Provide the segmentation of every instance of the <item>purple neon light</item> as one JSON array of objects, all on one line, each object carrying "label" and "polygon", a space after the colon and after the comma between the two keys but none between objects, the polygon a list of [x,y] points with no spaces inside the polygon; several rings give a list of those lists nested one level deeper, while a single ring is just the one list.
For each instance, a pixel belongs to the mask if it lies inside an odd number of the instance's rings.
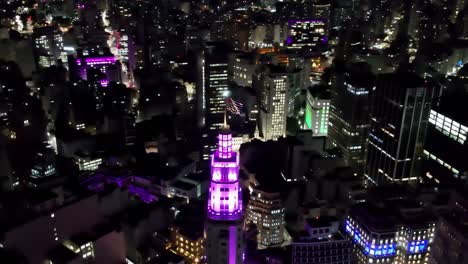
[{"label": "purple neon light", "polygon": [[146,203],[150,203],[156,201],[157,199],[158,198],[147,190],[143,188],[131,185],[128,186],[129,193],[130,193],[139,197],[140,199],[141,200]]},{"label": "purple neon light", "polygon": [[102,87],[107,87],[109,83],[109,81],[107,80],[100,80],[100,83]]},{"label": "purple neon light", "polygon": [[83,61],[88,65],[96,65],[111,64],[115,63],[115,57],[97,57],[93,58],[83,58],[85,59],[78,58],[76,61],[78,66],[81,66],[83,62]]},{"label": "purple neon light", "polygon": [[236,220],[241,216],[242,212],[241,190],[238,179],[239,163],[238,157],[236,152],[232,151],[232,135],[226,131],[224,131],[218,135],[218,148],[212,156],[211,167],[211,173],[212,177],[209,191],[208,208],[208,214],[211,219],[220,220]]},{"label": "purple neon light", "polygon": [[229,134],[220,134],[218,137],[219,140],[218,149],[219,156],[222,158],[231,158],[232,154],[232,136]]},{"label": "purple neon light", "polygon": [[230,226],[229,229],[229,264],[236,264],[237,262],[237,227],[235,226]]}]

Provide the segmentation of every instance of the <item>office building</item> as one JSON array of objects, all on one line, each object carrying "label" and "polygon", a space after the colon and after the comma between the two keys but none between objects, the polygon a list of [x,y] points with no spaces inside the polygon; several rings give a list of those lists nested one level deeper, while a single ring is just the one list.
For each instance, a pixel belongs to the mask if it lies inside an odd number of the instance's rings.
[{"label": "office building", "polygon": [[307,95],[305,109],[303,129],[312,130],[314,136],[327,136],[328,132],[328,128],[330,109],[330,93],[326,91],[324,86],[317,86],[311,87],[307,90]]},{"label": "office building", "polygon": [[47,144],[42,147],[40,151],[36,154],[33,167],[31,169],[31,173],[30,178],[43,178],[53,176],[57,175],[56,174],[55,154],[54,150],[51,146]]},{"label": "office building", "polygon": [[109,223],[105,222],[95,226],[88,231],[75,234],[70,237],[70,239],[63,241],[61,245],[51,250],[48,255],[49,263],[64,263],[59,261],[65,256],[73,256],[73,254],[68,255],[64,249],[68,249],[68,253],[75,253],[75,261],[65,262],[66,263],[82,263],[97,262],[95,263],[106,262],[111,263],[125,260],[125,248],[124,233]]},{"label": "office building", "polygon": [[196,95],[197,99],[197,107],[198,125],[204,129],[202,141],[203,148],[202,151],[202,160],[208,160],[210,155],[216,148],[216,132],[223,124],[224,116],[226,105],[226,99],[231,95],[228,86],[228,59],[226,47],[218,43],[208,43],[206,47],[201,51],[198,57],[198,70]]},{"label": "office building", "polygon": [[60,59],[64,62],[66,62],[66,52],[63,51],[63,35],[59,28],[55,26],[48,26],[44,27],[38,27],[34,28],[32,36],[33,42],[34,54],[36,59],[36,63],[39,67],[46,68],[56,64],[56,62]]},{"label": "office building", "polygon": [[288,21],[288,36],[286,40],[286,44],[289,49],[300,49],[304,48],[313,49],[318,51],[323,50],[327,47],[328,41],[327,36],[326,24],[325,20],[318,19],[316,20],[292,20]]},{"label": "office building", "polygon": [[237,85],[242,86],[247,86],[252,87],[253,74],[255,74],[255,70],[257,66],[255,62],[254,57],[250,54],[245,54],[236,54],[232,56],[230,64],[231,64],[232,76],[232,81],[236,83]]},{"label": "office building", "polygon": [[173,242],[175,245],[175,250],[177,254],[182,256],[194,263],[198,263],[202,260],[204,251],[203,245],[204,241],[202,234],[199,238],[191,235],[192,234],[180,232],[179,228],[173,227],[171,230],[171,236],[175,236]]},{"label": "office building", "polygon": [[293,241],[291,244],[291,263],[294,264],[318,263],[341,264],[349,264],[354,263],[353,244],[349,238],[339,230],[340,224],[337,218],[322,216],[317,218],[311,218],[305,219],[304,228],[294,235]]},{"label": "office building", "polygon": [[257,241],[258,249],[264,249],[270,247],[281,246],[285,240],[284,236],[285,232],[285,221],[284,217],[285,213],[285,209],[283,205],[280,193],[262,186],[256,186],[251,193],[246,212],[245,226],[251,224],[255,224],[258,230]]},{"label": "office building", "polygon": [[419,202],[400,199],[396,200],[392,199],[379,204],[367,203],[361,203],[353,207],[345,221],[345,231],[353,241],[355,257],[358,264],[373,263],[394,264],[398,263],[411,264],[409,263],[419,264],[428,263],[428,260],[434,239],[436,219],[432,213],[424,211]]},{"label": "office building", "polygon": [[218,136],[218,148],[212,156],[211,163],[211,183],[208,196],[206,230],[206,260],[208,264],[220,264],[227,263],[232,264],[243,263],[243,244],[242,221],[243,213],[241,188],[239,184],[239,157],[236,152],[232,151],[232,136],[227,125],[223,125]]},{"label": "office building", "polygon": [[417,183],[420,179],[421,161],[429,116],[433,90],[429,84],[412,73],[393,73],[391,74],[383,74],[378,77],[375,89],[372,94],[371,111],[371,121],[370,132],[368,137],[367,162],[364,176],[365,184],[378,185],[388,183]]},{"label": "office building", "polygon": [[[203,221],[192,221],[195,216],[196,216],[200,219],[198,215],[187,215],[187,210],[182,209],[184,210],[178,214],[175,224],[169,228],[170,234],[170,239],[172,250],[177,254],[184,257],[189,263],[197,263],[202,262],[204,254],[204,247],[205,241],[203,229]],[[182,216],[178,215],[182,213]]]},{"label": "office building", "polygon": [[335,64],[333,68],[333,74],[331,78],[331,87],[330,113],[328,137],[332,146],[338,149],[349,166],[353,167],[361,176],[363,172],[366,155],[366,143],[367,135],[370,123],[369,108],[369,94],[374,84],[374,77],[371,71],[367,68],[366,64],[352,64],[344,68],[339,64]]},{"label": "office building", "polygon": [[271,68],[273,70],[264,72],[258,78],[255,85],[259,99],[259,124],[260,136],[265,140],[276,140],[286,134],[286,123],[288,111],[288,93],[290,86],[290,82],[288,74],[285,70]]},{"label": "office building", "polygon": [[423,155],[424,159],[423,164],[423,173],[424,181],[438,184],[442,184],[453,181],[455,179],[466,179],[466,173],[468,169],[466,162],[468,155],[468,146],[466,142],[468,131],[468,119],[465,112],[460,110],[460,106],[468,104],[468,93],[462,91],[452,93],[446,92],[432,107],[430,111],[428,128],[426,141],[424,146]]},{"label": "office building", "polygon": [[74,164],[78,167],[79,171],[92,171],[97,170],[102,163],[102,158],[100,157],[95,157],[91,155],[80,152],[74,154],[73,158]]},{"label": "office building", "polygon": [[[223,56],[219,51],[205,52],[202,81],[202,87],[201,87],[205,94],[204,98],[205,106],[206,127],[210,130],[215,130],[215,131],[223,125],[223,120],[226,103],[225,102],[226,98],[229,97],[228,80],[228,64],[227,57]],[[215,47],[211,48],[215,50]]]},{"label": "office building", "polygon": [[109,83],[109,77],[108,75],[110,66],[114,66],[116,62],[115,58],[112,54],[106,55],[102,55],[98,54],[96,55],[88,55],[78,56],[75,62],[78,70],[78,74],[81,79],[85,80],[98,82],[102,87],[107,87]]}]

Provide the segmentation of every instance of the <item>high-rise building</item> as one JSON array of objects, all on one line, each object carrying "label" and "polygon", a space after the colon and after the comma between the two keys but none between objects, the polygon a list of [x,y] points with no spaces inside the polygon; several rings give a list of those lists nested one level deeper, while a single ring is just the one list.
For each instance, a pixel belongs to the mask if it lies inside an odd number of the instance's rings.
[{"label": "high-rise building", "polygon": [[433,104],[432,108],[430,111],[428,128],[426,141],[424,146],[423,155],[424,159],[423,164],[423,169],[424,181],[439,184],[450,182],[455,179],[466,179],[468,168],[466,161],[468,157],[468,145],[465,143],[468,135],[468,119],[465,112],[460,110],[460,106],[468,104],[468,93],[464,91],[444,94],[437,103]]},{"label": "high-rise building", "polygon": [[209,155],[216,147],[216,130],[220,128],[223,124],[223,120],[226,104],[226,100],[230,94],[228,83],[228,58],[226,49],[223,45],[216,43],[210,43],[200,54],[198,58],[198,75],[197,86],[198,124],[206,130],[203,140],[203,160],[209,159]]},{"label": "high-rise building", "polygon": [[250,196],[250,199],[247,206],[245,224],[247,226],[252,223],[256,225],[258,231],[257,240],[258,249],[264,249],[270,247],[281,246],[285,240],[284,236],[285,230],[285,218],[284,220],[285,211],[280,194],[280,193],[261,186],[256,186],[253,190]]},{"label": "high-rise building", "polygon": [[255,88],[259,94],[260,103],[259,124],[260,135],[266,140],[275,140],[285,135],[286,133],[286,123],[288,111],[288,93],[290,85],[290,81],[288,77],[288,73],[285,71],[278,71],[274,70],[261,75],[256,83],[259,86]]},{"label": "high-rise building", "polygon": [[366,184],[378,185],[386,183],[416,183],[419,179],[423,151],[433,91],[428,83],[413,73],[400,73],[383,74],[378,77],[375,89],[373,90],[371,106],[371,124],[368,138],[367,161],[364,175]]},{"label": "high-rise building", "polygon": [[356,169],[356,171],[362,174],[366,157],[365,153],[366,149],[365,142],[366,142],[370,119],[368,111],[369,101],[369,93],[374,83],[374,77],[370,71],[365,69],[365,65],[359,64],[351,64],[345,69],[341,68],[341,65],[335,65],[331,81],[332,84],[331,91],[330,113],[328,137],[332,146],[337,148],[340,151],[348,165]]},{"label": "high-rise building", "polygon": [[372,263],[394,264],[398,263],[409,264],[419,264],[428,263],[429,254],[434,240],[436,218],[430,213],[423,210],[418,202],[413,203],[407,200],[391,200],[382,205],[378,205],[369,203],[361,203],[352,208],[349,215],[345,221],[345,231],[353,241],[355,246],[354,251],[357,264]]},{"label": "high-rise building", "polygon": [[47,26],[45,27],[39,27],[34,29],[32,36],[34,48],[34,53],[36,60],[37,66],[45,68],[55,64],[57,60],[62,59],[65,63],[66,59],[66,52],[63,52],[63,36],[61,31],[55,26]]},{"label": "high-rise building", "polygon": [[218,137],[218,148],[211,157],[211,182],[208,196],[206,231],[206,259],[208,264],[231,264],[242,263],[243,258],[242,207],[242,195],[238,177],[239,169],[239,158],[236,152],[232,151],[232,136],[227,125],[222,127]]},{"label": "high-rise building", "polygon": [[226,105],[225,100],[229,95],[228,82],[228,63],[227,58],[216,57],[216,55],[207,55],[205,58],[204,74],[203,78],[205,82],[204,86],[206,94],[205,100],[206,104],[206,126],[211,130],[215,130],[219,128],[223,125],[223,117]]},{"label": "high-rise building", "polygon": [[330,103],[330,93],[323,89],[323,85],[318,87],[312,87],[307,90],[307,96],[305,109],[304,122],[304,129],[312,130],[313,134],[317,136],[327,136],[328,132],[329,115]]}]

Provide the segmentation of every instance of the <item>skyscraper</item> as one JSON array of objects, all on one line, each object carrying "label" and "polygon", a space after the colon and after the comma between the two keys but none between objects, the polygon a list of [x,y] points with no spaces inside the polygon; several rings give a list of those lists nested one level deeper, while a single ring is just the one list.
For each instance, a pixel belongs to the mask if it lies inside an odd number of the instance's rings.
[{"label": "skyscraper", "polygon": [[211,182],[209,190],[206,230],[206,256],[208,264],[231,264],[242,263],[243,253],[242,214],[242,195],[238,177],[239,167],[239,158],[236,152],[232,151],[232,136],[227,125],[223,125],[218,136],[218,147],[211,158]]},{"label": "skyscraper", "polygon": [[228,59],[226,47],[218,43],[209,43],[208,46],[201,51],[198,58],[198,68],[197,91],[198,125],[204,129],[202,158],[207,161],[211,152],[216,148],[215,144],[216,130],[223,125],[223,117],[226,105],[226,99],[230,94],[228,87]]},{"label": "skyscraper", "polygon": [[283,69],[271,68],[272,71],[263,73],[256,81],[256,89],[259,94],[260,117],[259,124],[259,128],[262,137],[266,140],[275,140],[285,135],[286,133],[286,122],[288,111],[288,93],[290,85],[289,73]]},{"label": "skyscraper", "polygon": [[200,125],[204,126],[210,130],[215,130],[219,128],[223,125],[223,116],[226,104],[225,101],[229,94],[228,85],[228,63],[227,48],[220,44],[216,43],[208,43],[198,58],[198,65],[197,96],[199,111],[199,116],[201,119]]},{"label": "skyscraper", "polygon": [[366,184],[403,183],[408,182],[413,183],[417,182],[419,178],[421,158],[423,153],[423,146],[425,139],[433,91],[428,83],[414,74],[402,72],[398,73],[384,74],[378,77],[376,86],[371,97],[371,125],[368,140],[367,162],[364,175]]},{"label": "skyscraper", "polygon": [[357,172],[362,174],[366,157],[365,153],[366,149],[365,144],[369,127],[370,119],[368,111],[369,103],[369,93],[374,83],[374,77],[370,71],[367,64],[351,64],[344,68],[339,64],[334,65],[334,72],[332,79],[329,128],[328,135],[330,141],[333,146],[339,149],[349,166],[355,168]]}]

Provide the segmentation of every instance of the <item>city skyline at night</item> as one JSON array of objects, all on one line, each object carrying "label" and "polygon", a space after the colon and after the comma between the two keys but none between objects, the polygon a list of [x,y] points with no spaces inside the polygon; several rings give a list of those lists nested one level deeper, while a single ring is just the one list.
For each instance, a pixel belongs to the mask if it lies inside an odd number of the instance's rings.
[{"label": "city skyline at night", "polygon": [[421,264],[468,264],[468,0],[32,0],[0,0],[0,264]]}]

